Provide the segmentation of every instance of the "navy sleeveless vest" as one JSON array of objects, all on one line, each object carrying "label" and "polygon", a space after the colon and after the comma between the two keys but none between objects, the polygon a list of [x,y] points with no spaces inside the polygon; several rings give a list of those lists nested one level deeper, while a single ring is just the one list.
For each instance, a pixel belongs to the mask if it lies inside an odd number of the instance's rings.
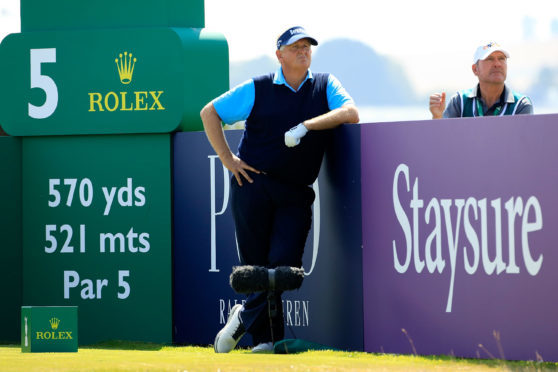
[{"label": "navy sleeveless vest", "polygon": [[313,73],[313,78],[306,81],[296,94],[285,85],[272,84],[274,73],[254,78],[255,90],[255,99],[253,108],[245,123],[245,130],[239,146],[239,157],[250,165],[272,177],[287,183],[310,185],[314,182],[318,175],[326,145],[331,135],[331,130],[315,131],[310,131],[301,140],[300,144],[291,148],[287,147],[284,142],[284,133],[303,121],[320,115],[330,111],[327,100],[327,88],[328,74],[320,73]]}]

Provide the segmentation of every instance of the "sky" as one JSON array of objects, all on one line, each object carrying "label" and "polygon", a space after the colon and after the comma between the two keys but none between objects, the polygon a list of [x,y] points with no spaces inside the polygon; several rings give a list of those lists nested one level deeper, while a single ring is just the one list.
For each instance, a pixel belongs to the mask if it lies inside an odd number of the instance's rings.
[{"label": "sky", "polygon": [[[471,59],[476,46],[495,41],[507,48],[511,55],[508,67],[508,79],[523,89],[534,79],[535,68],[545,64],[558,64],[558,0],[473,0],[463,1],[441,0],[341,0],[205,0],[205,28],[223,33],[228,42],[230,62],[235,62],[252,59],[264,55],[274,58],[276,37],[284,30],[295,25],[301,25],[320,42],[341,38],[348,38],[360,41],[370,46],[378,53],[392,58],[401,64],[418,93],[454,87],[469,88],[475,81],[471,69]],[[19,32],[19,0],[0,0],[0,40],[9,33]]]},{"label": "sky", "polygon": [[[224,34],[228,41],[231,61],[238,61],[265,55],[275,58],[274,42],[279,34],[290,26],[302,25],[320,42],[338,38],[348,38],[361,41],[373,48],[376,52],[393,58],[402,65],[418,92],[425,92],[447,88],[469,88],[476,82],[471,70],[471,60],[476,47],[494,41],[508,48],[511,55],[508,78],[523,90],[532,80],[537,61],[522,53],[525,45],[546,45],[552,41],[552,21],[558,22],[558,0],[473,0],[463,1],[441,0],[285,0],[279,1],[243,0],[206,0],[206,28],[218,31]],[[555,53],[535,57],[543,60],[552,60],[558,62],[558,44],[553,44]],[[517,73],[514,77],[514,65]]]}]

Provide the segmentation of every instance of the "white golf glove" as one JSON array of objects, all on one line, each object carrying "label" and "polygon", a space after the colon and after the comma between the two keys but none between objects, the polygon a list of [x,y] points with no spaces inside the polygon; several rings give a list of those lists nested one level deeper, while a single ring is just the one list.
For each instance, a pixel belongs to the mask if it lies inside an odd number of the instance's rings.
[{"label": "white golf glove", "polygon": [[285,144],[288,147],[293,147],[299,144],[300,143],[300,139],[306,135],[308,131],[308,129],[304,126],[305,125],[301,123],[296,126],[292,128],[284,134]]}]

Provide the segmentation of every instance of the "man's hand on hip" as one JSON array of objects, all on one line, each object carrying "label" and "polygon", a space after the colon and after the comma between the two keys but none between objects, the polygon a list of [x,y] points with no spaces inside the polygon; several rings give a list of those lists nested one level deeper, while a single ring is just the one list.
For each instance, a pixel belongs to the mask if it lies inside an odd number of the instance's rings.
[{"label": "man's hand on hip", "polygon": [[249,171],[260,174],[260,171],[247,164],[241,159],[235,155],[229,152],[228,156],[221,158],[223,164],[234,176],[239,186],[243,186],[242,178],[246,179],[250,183],[254,183],[248,172]]},{"label": "man's hand on hip", "polygon": [[287,131],[284,136],[285,144],[288,147],[293,147],[299,144],[300,143],[300,139],[306,135],[308,131],[308,129],[303,125],[305,124],[301,123]]}]

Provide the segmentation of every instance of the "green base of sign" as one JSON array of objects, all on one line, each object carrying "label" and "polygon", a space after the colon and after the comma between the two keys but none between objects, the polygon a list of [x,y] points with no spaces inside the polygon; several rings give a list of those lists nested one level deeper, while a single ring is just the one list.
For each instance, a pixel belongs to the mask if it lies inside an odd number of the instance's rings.
[{"label": "green base of sign", "polygon": [[22,352],[78,352],[78,335],[77,306],[22,306],[21,313],[21,344]]}]

